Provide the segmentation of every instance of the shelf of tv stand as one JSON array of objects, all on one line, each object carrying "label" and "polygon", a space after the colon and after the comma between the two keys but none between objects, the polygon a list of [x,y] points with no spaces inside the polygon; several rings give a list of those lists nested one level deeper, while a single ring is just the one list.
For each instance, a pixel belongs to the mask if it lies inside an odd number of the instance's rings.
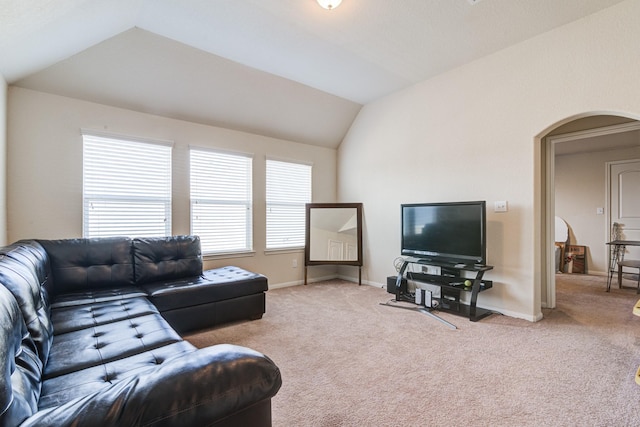
[{"label": "shelf of tv stand", "polygon": [[[396,300],[414,302],[406,292],[402,292],[402,282],[407,283],[403,276],[409,264],[419,264],[441,267],[441,274],[437,275],[417,272],[407,272],[406,275],[409,280],[413,280],[432,285],[439,286],[441,290],[441,297],[437,300],[439,304],[438,310],[466,317],[473,321],[477,321],[490,315],[492,311],[477,306],[477,295],[481,292],[492,288],[493,281],[482,279],[485,272],[491,270],[494,266],[484,265],[469,265],[442,263],[408,259],[404,263],[399,274],[401,280],[399,284],[396,277],[387,278],[395,283]],[[470,301],[468,305],[460,302],[460,292],[471,292]],[[460,273],[465,271],[475,273],[475,277],[465,277]],[[464,280],[471,280],[471,287],[464,287]]]},{"label": "shelf of tv stand", "polygon": [[[458,291],[472,292],[472,287],[464,287],[464,280],[474,280],[474,278],[468,278],[437,275],[422,273],[408,272],[407,275],[409,279],[439,286],[442,288]],[[488,280],[482,280],[481,278],[479,292],[492,288],[493,281]]]}]

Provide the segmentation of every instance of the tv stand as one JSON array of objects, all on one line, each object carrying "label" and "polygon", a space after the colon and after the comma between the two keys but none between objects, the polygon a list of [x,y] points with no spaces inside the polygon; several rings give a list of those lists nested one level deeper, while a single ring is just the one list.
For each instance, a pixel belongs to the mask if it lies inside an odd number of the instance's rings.
[{"label": "tv stand", "polygon": [[[490,315],[493,311],[477,307],[477,299],[479,292],[492,288],[492,281],[483,280],[484,273],[493,269],[493,266],[485,265],[439,262],[434,260],[415,258],[406,258],[403,263],[396,277],[392,276],[388,277],[387,292],[394,293],[398,302],[403,301],[415,303],[415,296],[407,291],[407,280],[414,280],[440,287],[440,298],[436,299],[439,311],[447,312],[466,317],[471,321],[478,321]],[[440,268],[440,274],[434,274],[407,272],[407,268],[411,264],[429,265]],[[461,292],[470,292],[471,296],[468,305],[461,303],[460,298]],[[431,311],[430,307],[418,306],[420,311]],[[464,277],[463,272],[471,272],[470,277]],[[471,286],[465,286],[465,280],[471,281]]]}]

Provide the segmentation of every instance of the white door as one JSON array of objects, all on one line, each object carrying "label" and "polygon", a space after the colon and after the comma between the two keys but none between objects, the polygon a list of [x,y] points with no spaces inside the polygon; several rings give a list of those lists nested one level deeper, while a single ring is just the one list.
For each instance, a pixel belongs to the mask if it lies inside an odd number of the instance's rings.
[{"label": "white door", "polygon": [[[610,193],[611,197],[610,204],[610,212],[611,224],[616,223],[620,224],[621,232],[621,238],[625,240],[633,240],[640,241],[640,160],[635,160],[631,161],[610,163]],[[640,260],[640,247],[627,247],[627,251],[625,254],[625,259],[633,259]]]},{"label": "white door", "polygon": [[328,259],[338,261],[343,259],[343,242],[329,239],[328,249],[329,247]]},{"label": "white door", "polygon": [[357,253],[357,249],[355,245],[349,243],[345,243],[347,249],[346,252],[346,260],[351,261],[356,261],[358,258]]}]

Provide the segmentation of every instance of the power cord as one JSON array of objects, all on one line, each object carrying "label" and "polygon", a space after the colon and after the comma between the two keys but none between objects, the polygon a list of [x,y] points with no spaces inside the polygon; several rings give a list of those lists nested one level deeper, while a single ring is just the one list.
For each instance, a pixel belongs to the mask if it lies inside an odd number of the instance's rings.
[{"label": "power cord", "polygon": [[396,259],[395,257],[393,264],[396,271],[397,272],[399,272],[405,261],[406,260],[402,257],[397,257]]}]

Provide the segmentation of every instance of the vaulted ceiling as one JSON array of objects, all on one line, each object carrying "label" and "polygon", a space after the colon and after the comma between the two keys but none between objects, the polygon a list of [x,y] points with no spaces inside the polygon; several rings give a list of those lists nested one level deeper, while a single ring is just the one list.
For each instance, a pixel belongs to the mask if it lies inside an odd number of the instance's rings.
[{"label": "vaulted ceiling", "polygon": [[314,0],[0,0],[0,74],[12,85],[140,111],[321,146],[338,147],[360,108],[366,103],[623,1],[611,0],[344,0],[339,8],[329,11],[320,8]]}]

